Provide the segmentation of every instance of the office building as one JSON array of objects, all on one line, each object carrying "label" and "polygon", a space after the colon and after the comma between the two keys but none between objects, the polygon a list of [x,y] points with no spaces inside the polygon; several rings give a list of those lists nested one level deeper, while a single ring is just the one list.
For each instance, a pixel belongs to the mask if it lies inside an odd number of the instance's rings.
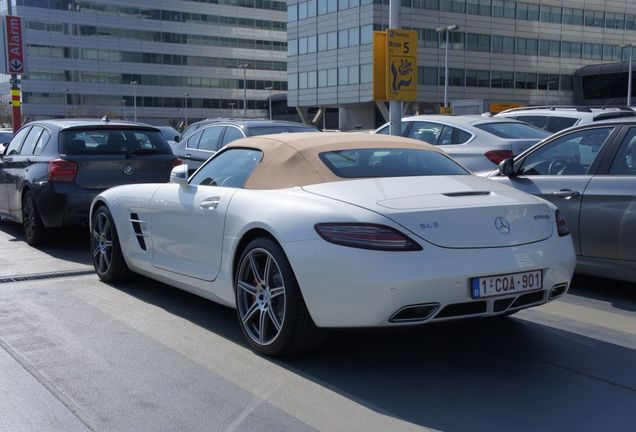
[{"label": "office building", "polygon": [[[23,115],[27,118],[99,116],[107,113],[116,117],[134,118],[156,124],[180,123],[187,118],[191,121],[208,117],[230,116],[267,117],[268,96],[287,90],[286,57],[286,2],[275,0],[20,0],[0,0],[0,12],[7,15],[11,1],[13,14],[23,17],[27,58],[27,73],[22,77]],[[2,94],[8,94],[8,82],[2,85]]]},{"label": "office building", "polygon": [[[573,102],[573,79],[575,71],[586,65],[616,62],[627,59],[629,55],[625,45],[636,41],[636,2],[632,0],[525,0],[401,0],[401,28],[416,30],[418,37],[418,82],[417,103],[404,104],[404,113],[438,112],[444,97],[446,29],[450,27],[448,50],[448,99],[458,112],[464,106],[478,103],[485,111],[494,104],[500,107],[506,104],[565,104]],[[372,32],[387,29],[389,22],[388,0],[289,0],[288,5],[288,103],[292,106],[340,106],[340,127],[347,130],[356,127],[371,128],[386,121],[384,104],[376,104],[372,97]]]}]

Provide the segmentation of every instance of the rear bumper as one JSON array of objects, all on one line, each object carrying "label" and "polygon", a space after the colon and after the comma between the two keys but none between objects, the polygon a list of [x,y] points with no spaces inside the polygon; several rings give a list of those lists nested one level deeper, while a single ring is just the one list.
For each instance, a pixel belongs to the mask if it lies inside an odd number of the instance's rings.
[{"label": "rear bumper", "polygon": [[67,226],[75,226],[82,225],[88,222],[90,204],[95,196],[99,194],[102,190],[87,190],[80,187],[73,183],[47,183],[46,185],[34,191],[34,195],[35,203],[43,223],[45,227],[49,228]]},{"label": "rear bumper", "polygon": [[[570,236],[560,238],[555,236],[547,240],[523,246],[483,249],[448,249],[426,244],[421,252],[379,252],[342,247],[319,240],[283,244],[310,313],[318,327],[371,327],[419,324],[431,320],[442,320],[495,315],[543,303],[565,293],[573,275],[576,257]],[[543,275],[543,290],[512,293],[477,300],[471,297],[470,278],[530,271],[541,270]],[[432,305],[436,306],[429,316],[421,320],[396,322],[392,319],[399,310],[414,305]]]}]

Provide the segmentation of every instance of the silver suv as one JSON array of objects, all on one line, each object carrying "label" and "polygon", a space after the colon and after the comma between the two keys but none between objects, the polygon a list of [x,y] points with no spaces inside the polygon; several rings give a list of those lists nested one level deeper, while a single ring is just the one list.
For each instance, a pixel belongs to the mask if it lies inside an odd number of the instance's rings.
[{"label": "silver suv", "polygon": [[511,118],[528,123],[550,132],[555,133],[572,126],[590,123],[601,120],[605,120],[629,117],[636,117],[636,112],[631,108],[626,106],[614,107],[561,106],[531,106],[527,107],[514,108],[503,111],[495,115],[495,117],[502,117]]}]

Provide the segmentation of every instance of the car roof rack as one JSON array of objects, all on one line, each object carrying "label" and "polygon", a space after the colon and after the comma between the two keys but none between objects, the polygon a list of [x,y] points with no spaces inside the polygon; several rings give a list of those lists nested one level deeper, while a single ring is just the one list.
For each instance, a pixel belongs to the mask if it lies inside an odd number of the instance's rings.
[{"label": "car roof rack", "polygon": [[512,108],[503,111],[500,113],[507,113],[520,111],[535,110],[551,110],[555,111],[559,109],[573,109],[580,112],[592,112],[592,109],[604,109],[609,108],[616,109],[622,111],[626,111],[635,112],[631,107],[623,105],[555,105],[544,105],[542,106],[531,106]]}]

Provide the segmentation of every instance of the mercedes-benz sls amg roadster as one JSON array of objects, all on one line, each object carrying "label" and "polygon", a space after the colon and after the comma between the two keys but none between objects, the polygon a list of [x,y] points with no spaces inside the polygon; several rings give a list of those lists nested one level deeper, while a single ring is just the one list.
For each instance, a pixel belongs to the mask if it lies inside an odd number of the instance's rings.
[{"label": "mercedes-benz sls amg roadster", "polygon": [[334,133],[302,133],[253,137],[236,141],[223,148],[187,179],[187,165],[173,168],[170,183],[120,186],[105,191],[95,198],[90,211],[91,248],[96,273],[105,282],[118,282],[132,271],[234,308],[246,340],[255,351],[269,355],[286,355],[316,348],[328,328],[359,328],[416,325],[428,322],[512,314],[523,308],[543,304],[567,293],[576,259],[567,224],[556,207],[547,201],[471,174],[441,151],[411,139],[381,135]]}]

